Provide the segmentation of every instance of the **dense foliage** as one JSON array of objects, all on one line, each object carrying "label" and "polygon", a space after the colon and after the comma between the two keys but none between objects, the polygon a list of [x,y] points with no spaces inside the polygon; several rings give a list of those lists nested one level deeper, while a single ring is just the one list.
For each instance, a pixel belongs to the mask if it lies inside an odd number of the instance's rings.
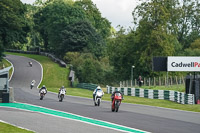
[{"label": "dense foliage", "polygon": [[100,35],[99,35],[88,21],[80,21],[69,25],[62,31],[61,38],[62,41],[58,50],[58,52],[63,53],[65,53],[69,51],[85,51],[92,53],[97,57],[103,56],[105,51],[105,42]]},{"label": "dense foliage", "polygon": [[5,48],[11,47],[15,48],[15,46],[14,44],[18,42],[22,44],[21,45],[26,42],[27,42],[26,37],[27,34],[29,30],[29,27],[26,21],[24,14],[26,10],[25,6],[23,4],[20,0],[1,0],[0,3],[0,60],[3,58],[1,58],[3,54],[2,54]]},{"label": "dense foliage", "polygon": [[153,56],[169,56],[188,55],[192,55],[199,56],[200,54],[198,46],[199,45],[200,31],[200,19],[199,21],[200,6],[199,2],[194,0],[170,0],[148,0],[135,8],[133,12],[134,28],[129,32],[127,34],[123,33],[123,27],[115,37],[110,40],[110,58],[113,65],[114,63],[115,71],[121,76],[123,80],[130,79],[131,66],[134,65],[135,66],[134,71],[135,79],[137,75],[149,76],[157,76],[164,73],[156,73],[152,71],[152,60]]},{"label": "dense foliage", "polygon": [[[101,13],[94,3],[90,0],[45,0],[47,1],[37,0],[34,5],[24,5],[18,0],[4,0],[0,2],[0,57],[2,57],[2,52],[5,47],[9,48],[13,47],[21,48],[25,46],[24,43],[28,40],[26,46],[35,47],[39,47],[45,51],[50,51],[66,61],[67,63],[72,64],[76,74],[76,76],[80,82],[87,82],[101,84],[110,84],[117,81],[130,79],[132,66],[134,65],[134,79],[139,75],[150,77],[148,76],[161,76],[166,74],[159,72],[152,72],[152,58],[155,56],[200,56],[200,3],[196,0],[147,0],[136,7],[132,12],[133,18],[133,22],[132,29],[125,29],[122,27],[117,27],[119,28],[117,32],[111,27],[110,23],[106,18],[102,17]],[[175,74],[179,73],[171,73]]]},{"label": "dense foliage", "polygon": [[98,84],[108,84],[115,83],[112,66],[110,66],[108,57],[103,57],[105,58],[98,59],[95,57],[90,53],[71,52],[67,52],[64,58],[64,59],[66,62],[70,62],[73,66],[73,70],[74,69],[79,80],[79,82],[93,83]]}]

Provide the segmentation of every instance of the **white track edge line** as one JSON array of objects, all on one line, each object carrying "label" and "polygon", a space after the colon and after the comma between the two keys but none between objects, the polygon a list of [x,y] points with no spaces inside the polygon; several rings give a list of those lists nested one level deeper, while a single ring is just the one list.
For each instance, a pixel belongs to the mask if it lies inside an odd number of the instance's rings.
[{"label": "white track edge line", "polygon": [[40,85],[43,79],[43,67],[40,62],[34,59],[30,58],[31,59],[38,63],[40,65],[41,69],[41,78],[39,83],[37,87],[37,89]]},{"label": "white track edge line", "polygon": [[[37,87],[38,88],[41,83],[43,79],[43,68],[40,62],[32,58],[26,57],[27,56],[14,55],[15,56],[19,56],[25,58],[27,58],[33,60],[39,64],[41,68],[41,74],[42,76],[39,83]],[[13,64],[9,61],[12,65],[13,66],[13,70],[14,68]],[[8,55],[9,55],[9,54],[8,53]]]},{"label": "white track edge line", "polygon": [[12,62],[5,58],[4,59],[6,60],[10,63],[13,69],[12,73],[8,81],[10,81],[11,80],[14,73],[14,66]]}]

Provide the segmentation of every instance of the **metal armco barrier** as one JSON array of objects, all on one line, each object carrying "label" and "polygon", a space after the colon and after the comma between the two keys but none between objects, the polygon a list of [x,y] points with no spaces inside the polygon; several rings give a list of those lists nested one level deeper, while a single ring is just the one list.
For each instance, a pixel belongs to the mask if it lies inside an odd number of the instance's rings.
[{"label": "metal armco barrier", "polygon": [[44,52],[30,51],[15,50],[11,49],[6,49],[7,52],[13,52],[27,54],[32,54],[43,55],[49,57],[55,62],[59,64],[60,64],[61,67],[66,67],[67,66],[65,62],[57,58],[52,54]]},{"label": "metal armco barrier", "polygon": [[168,90],[159,90],[143,89],[137,88],[119,87],[115,87],[107,86],[107,92],[108,94],[112,94],[112,92],[117,91],[121,91],[124,95],[133,96],[148,98],[153,99],[159,99],[168,100],[183,104],[195,104],[195,99],[194,94],[186,94],[183,92],[174,91]]},{"label": "metal armco barrier", "polygon": [[79,83],[79,85],[78,83],[76,87],[78,88],[82,88],[85,89],[92,90],[96,89],[98,85],[90,83]]}]

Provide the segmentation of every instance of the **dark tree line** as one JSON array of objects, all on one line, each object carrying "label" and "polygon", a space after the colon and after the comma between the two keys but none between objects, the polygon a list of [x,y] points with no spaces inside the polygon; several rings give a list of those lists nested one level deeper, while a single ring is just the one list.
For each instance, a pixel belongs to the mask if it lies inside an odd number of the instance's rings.
[{"label": "dark tree line", "polygon": [[25,16],[26,6],[19,0],[1,0],[0,3],[0,61],[1,61],[5,48],[14,47],[13,44],[18,42],[22,44],[27,42],[26,38],[27,34],[30,30]]}]

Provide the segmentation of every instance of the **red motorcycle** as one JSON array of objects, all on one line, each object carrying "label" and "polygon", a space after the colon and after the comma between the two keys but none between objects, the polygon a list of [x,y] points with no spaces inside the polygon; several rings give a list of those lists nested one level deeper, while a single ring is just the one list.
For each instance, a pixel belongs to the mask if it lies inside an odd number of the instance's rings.
[{"label": "red motorcycle", "polygon": [[122,100],[122,96],[121,93],[115,93],[114,96],[112,103],[111,109],[113,113],[115,110],[117,113]]}]

